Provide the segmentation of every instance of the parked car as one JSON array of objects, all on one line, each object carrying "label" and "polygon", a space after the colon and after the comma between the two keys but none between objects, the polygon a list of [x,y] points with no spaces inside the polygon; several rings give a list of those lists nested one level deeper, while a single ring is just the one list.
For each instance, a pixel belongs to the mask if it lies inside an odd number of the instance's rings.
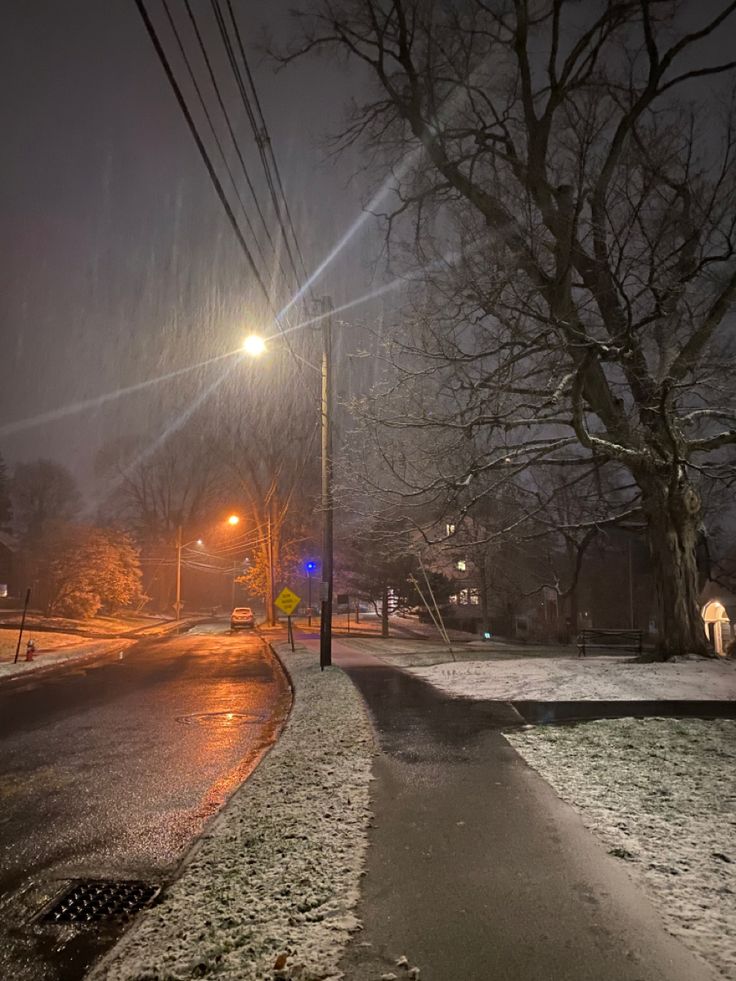
[{"label": "parked car", "polygon": [[230,625],[232,630],[243,628],[248,628],[253,629],[255,625],[254,615],[252,609],[248,607],[239,607],[232,610]]}]

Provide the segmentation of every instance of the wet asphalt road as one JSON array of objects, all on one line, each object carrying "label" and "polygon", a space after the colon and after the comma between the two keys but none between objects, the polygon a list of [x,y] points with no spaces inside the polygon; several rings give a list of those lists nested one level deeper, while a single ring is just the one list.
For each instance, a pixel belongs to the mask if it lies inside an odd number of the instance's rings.
[{"label": "wet asphalt road", "polygon": [[33,922],[36,913],[75,877],[126,877],[165,881],[204,825],[251,770],[276,737],[290,707],[291,693],[285,676],[260,637],[244,631],[231,636],[225,622],[204,625],[177,638],[144,642],[122,654],[75,667],[71,665],[37,680],[0,686],[0,978],[18,981],[72,981],[83,976],[86,965],[112,942],[115,932],[44,927]]}]

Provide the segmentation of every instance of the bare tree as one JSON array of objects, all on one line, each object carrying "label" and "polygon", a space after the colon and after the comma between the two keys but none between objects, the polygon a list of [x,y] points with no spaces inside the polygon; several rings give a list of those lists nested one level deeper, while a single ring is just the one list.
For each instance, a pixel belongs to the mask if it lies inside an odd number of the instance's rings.
[{"label": "bare tree", "polygon": [[52,523],[68,521],[75,517],[81,506],[81,497],[74,477],[66,467],[52,460],[40,459],[32,462],[17,464],[10,485],[10,491],[16,528],[21,537],[29,541],[42,533],[44,528]]},{"label": "bare tree", "polygon": [[[340,145],[361,141],[392,176],[373,202],[382,201],[394,244],[411,218],[411,246],[429,274],[415,310],[413,339],[400,338],[399,384],[412,393],[383,421],[412,429],[412,440],[392,478],[410,494],[419,494],[422,467],[408,461],[427,428],[432,432],[435,465],[424,488],[466,488],[485,474],[482,493],[514,476],[523,489],[529,465],[575,468],[608,465],[619,473],[620,490],[605,520],[641,517],[646,526],[655,573],[661,655],[707,650],[698,608],[696,544],[702,521],[699,477],[723,476],[734,460],[725,454],[736,441],[731,307],[736,294],[735,113],[729,86],[736,60],[710,60],[705,42],[736,24],[736,3],[723,1],[714,9],[642,0],[583,5],[562,0],[341,0],[324,0],[302,17],[303,38],[284,60],[326,48],[366,65],[375,82],[375,97],[356,106]],[[482,431],[471,453],[461,443]]]},{"label": "bare tree", "polygon": [[155,439],[139,437],[120,440],[104,448],[98,455],[96,466],[99,475],[108,479],[111,489],[101,511],[106,519],[130,528],[146,547],[174,544],[177,527],[182,526],[186,532],[201,533],[200,523],[210,518],[209,512],[222,485],[222,470],[210,438],[203,434],[201,420],[196,420],[192,426],[182,429],[157,446]]},{"label": "bare tree", "polygon": [[217,416],[211,423],[211,439],[220,459],[229,472],[230,497],[243,512],[255,558],[250,573],[242,579],[250,585],[263,591],[265,613],[269,624],[277,622],[273,599],[279,577],[294,566],[300,544],[310,537],[317,480],[319,419],[316,376],[307,375],[300,355],[297,373],[287,351],[283,349],[269,354],[269,364],[245,368],[236,399],[231,395],[220,404]]}]

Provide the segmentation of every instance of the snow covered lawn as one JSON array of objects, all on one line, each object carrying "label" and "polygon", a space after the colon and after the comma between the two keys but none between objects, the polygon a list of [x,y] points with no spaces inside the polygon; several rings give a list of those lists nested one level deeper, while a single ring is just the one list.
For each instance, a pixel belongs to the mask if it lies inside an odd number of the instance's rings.
[{"label": "snow covered lawn", "polygon": [[730,981],[736,980],[736,726],[733,720],[622,719],[511,732],[506,737],[522,756],[551,784],[560,797],[579,810],[585,823],[612,854],[626,862],[629,871],[658,908],[668,930]]},{"label": "snow covered lawn", "polygon": [[556,701],[597,700],[733,700],[736,696],[736,661],[721,659],[696,659],[662,663],[638,663],[620,656],[529,658],[521,656],[517,658],[439,664],[429,667],[410,668],[413,673],[451,694],[479,699]]},{"label": "snow covered lawn", "polygon": [[299,649],[293,655],[285,644],[278,650],[293,679],[295,694],[294,708],[280,739],[210,827],[161,904],[140,917],[138,923],[91,976],[103,981],[169,981],[213,976],[228,981],[274,981],[279,978],[297,981],[337,978],[337,961],[352,929],[358,924],[354,913],[364,861],[369,817],[369,783],[374,749],[372,728],[361,698],[346,675],[336,667],[320,673],[318,658]]},{"label": "snow covered lawn", "polygon": [[[80,644],[84,639],[77,634],[71,633],[48,633],[23,631],[18,659],[25,659],[27,641],[32,638],[36,646],[36,656],[43,656],[50,652],[55,652],[61,649]],[[14,659],[18,638],[18,630],[1,630],[0,635],[0,663],[5,663]]]},{"label": "snow covered lawn", "polygon": [[45,645],[45,638],[39,642],[38,635],[33,635],[38,645],[32,662],[25,661],[25,636],[22,644],[18,663],[14,665],[12,656],[0,663],[0,680],[13,676],[29,674],[37,670],[64,663],[85,659],[113,651],[124,651],[133,644],[133,640],[122,639],[93,641],[74,636],[73,641],[51,650]]}]

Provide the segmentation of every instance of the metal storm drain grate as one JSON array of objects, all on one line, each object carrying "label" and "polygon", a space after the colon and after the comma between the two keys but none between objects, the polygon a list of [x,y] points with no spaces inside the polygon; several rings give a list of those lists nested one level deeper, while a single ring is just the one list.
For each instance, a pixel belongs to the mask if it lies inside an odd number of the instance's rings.
[{"label": "metal storm drain grate", "polygon": [[139,881],[83,880],[70,887],[41,918],[44,922],[63,924],[81,924],[98,922],[113,919],[127,918],[151,904],[160,892],[160,887]]}]

